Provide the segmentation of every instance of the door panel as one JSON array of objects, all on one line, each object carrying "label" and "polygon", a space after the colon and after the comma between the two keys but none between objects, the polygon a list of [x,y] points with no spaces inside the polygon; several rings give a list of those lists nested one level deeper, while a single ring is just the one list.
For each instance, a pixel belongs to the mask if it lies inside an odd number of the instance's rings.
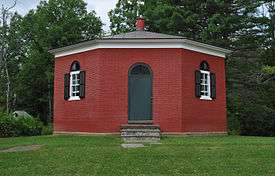
[{"label": "door panel", "polygon": [[152,106],[151,102],[152,92],[152,83],[151,74],[137,74],[135,75],[129,75],[129,82],[128,86],[129,92],[129,121],[141,121],[152,120]]}]

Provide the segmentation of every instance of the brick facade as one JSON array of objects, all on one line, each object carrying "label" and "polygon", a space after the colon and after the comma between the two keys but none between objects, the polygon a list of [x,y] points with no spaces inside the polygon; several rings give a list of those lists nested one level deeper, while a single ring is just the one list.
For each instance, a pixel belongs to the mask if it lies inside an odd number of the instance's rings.
[{"label": "brick facade", "polygon": [[[152,106],[153,116],[153,123],[160,125],[161,131],[170,133],[195,132],[226,132],[227,128],[226,119],[226,100],[225,77],[224,59],[218,57],[200,53],[182,49],[98,49],[57,58],[55,62],[54,97],[54,132],[79,132],[102,133],[112,133],[119,132],[121,124],[127,124],[128,120],[128,71],[131,66],[136,63],[145,63],[149,65],[153,72],[153,102]],[[85,98],[79,101],[68,101],[64,100],[64,74],[69,73],[71,63],[75,60],[80,61],[81,69],[86,71],[86,94]],[[216,74],[217,88],[217,99],[211,101],[201,100],[195,97],[194,78],[195,69],[199,69],[200,61],[206,60],[210,66],[210,71]]]}]

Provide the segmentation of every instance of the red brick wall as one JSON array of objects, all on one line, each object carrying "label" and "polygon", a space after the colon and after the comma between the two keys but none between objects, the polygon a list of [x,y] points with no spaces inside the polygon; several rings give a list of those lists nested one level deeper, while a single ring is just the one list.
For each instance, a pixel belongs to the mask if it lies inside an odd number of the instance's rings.
[{"label": "red brick wall", "polygon": [[[183,77],[182,75],[183,91],[183,132],[227,132],[226,106],[226,98],[225,75],[225,64],[224,59],[217,57],[209,55],[186,50],[183,50],[183,60],[182,69]],[[216,99],[211,101],[207,100],[201,100],[195,97],[195,90],[194,86],[195,74],[195,70],[199,70],[200,63],[204,60],[207,61],[210,67],[210,72],[215,73],[216,77]]]},{"label": "red brick wall", "polygon": [[[226,131],[225,87],[224,68],[224,60],[216,57],[180,49],[98,49],[91,51],[58,58],[55,61],[54,112],[54,131],[79,132],[101,132],[105,133],[118,132],[121,124],[127,124],[128,116],[128,69],[135,63],[140,62],[148,64],[151,68],[153,72],[153,118],[154,124],[159,124],[163,132],[199,132]],[[195,98],[194,91],[194,72],[199,66],[201,60],[207,60],[210,66],[211,71],[216,72],[217,82],[217,99],[214,101],[205,101]],[[70,66],[74,60],[79,60],[82,70],[86,70],[86,97],[80,101],[65,101],[63,92],[64,84],[63,80],[64,74],[69,72]]]}]

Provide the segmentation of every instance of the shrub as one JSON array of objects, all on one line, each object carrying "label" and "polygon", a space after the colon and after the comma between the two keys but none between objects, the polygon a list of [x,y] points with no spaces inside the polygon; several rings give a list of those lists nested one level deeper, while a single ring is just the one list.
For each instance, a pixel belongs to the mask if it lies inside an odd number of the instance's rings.
[{"label": "shrub", "polygon": [[42,135],[49,135],[53,134],[53,129],[52,124],[49,123],[47,126],[43,126],[42,133]]},{"label": "shrub", "polygon": [[0,114],[0,137],[5,137],[18,136],[19,134],[19,132],[16,127],[16,122],[13,118],[12,116],[4,114]]},{"label": "shrub", "polygon": [[275,112],[274,110],[263,105],[251,105],[251,104],[246,106],[246,108],[242,110],[240,118],[240,131],[241,135],[245,135],[264,136],[275,136]]},{"label": "shrub", "polygon": [[41,135],[43,126],[41,121],[38,120],[34,118],[30,117],[20,117],[16,119],[17,128],[20,133],[19,135],[22,136],[30,136]]},{"label": "shrub", "polygon": [[19,117],[15,118],[11,115],[5,114],[0,114],[0,137],[7,137],[24,136],[28,136],[41,135],[43,126],[41,122],[38,120],[32,117]]}]

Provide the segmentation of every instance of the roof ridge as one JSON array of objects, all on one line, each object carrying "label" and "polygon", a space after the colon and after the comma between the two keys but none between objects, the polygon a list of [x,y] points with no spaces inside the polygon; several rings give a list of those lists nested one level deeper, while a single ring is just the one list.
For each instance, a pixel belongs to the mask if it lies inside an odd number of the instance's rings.
[{"label": "roof ridge", "polygon": [[160,33],[153,32],[147,31],[130,31],[130,32],[118,34],[117,35],[113,35],[102,37],[102,39],[139,39],[172,39],[184,39],[185,37],[173,35]]}]

